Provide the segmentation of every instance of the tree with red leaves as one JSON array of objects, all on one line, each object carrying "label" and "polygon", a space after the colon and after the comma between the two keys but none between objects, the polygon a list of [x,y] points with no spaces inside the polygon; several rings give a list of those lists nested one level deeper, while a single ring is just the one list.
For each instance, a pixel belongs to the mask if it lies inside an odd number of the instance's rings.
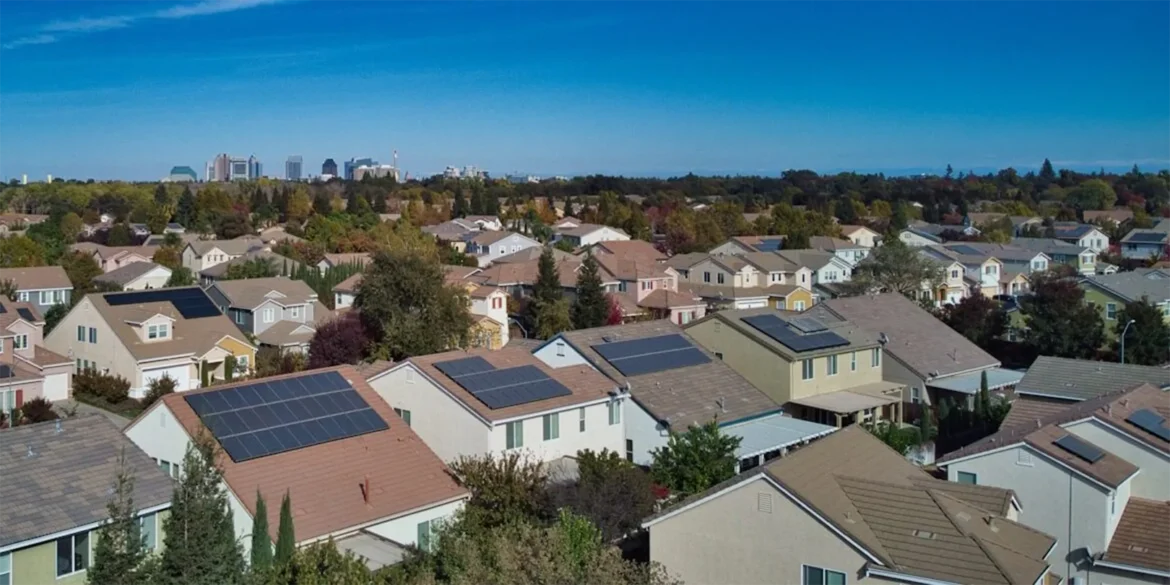
[{"label": "tree with red leaves", "polygon": [[608,313],[605,324],[608,325],[618,325],[623,323],[623,313],[619,302],[615,296],[611,295],[607,295],[608,303]]},{"label": "tree with red leaves", "polygon": [[351,312],[319,326],[310,344],[309,353],[309,369],[345,364],[354,364],[365,357],[370,343],[368,335],[361,321],[355,313]]}]

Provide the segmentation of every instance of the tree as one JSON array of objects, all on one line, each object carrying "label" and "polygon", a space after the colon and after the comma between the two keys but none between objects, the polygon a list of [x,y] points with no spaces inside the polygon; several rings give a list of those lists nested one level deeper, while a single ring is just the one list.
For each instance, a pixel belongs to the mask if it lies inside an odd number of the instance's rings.
[{"label": "tree", "polygon": [[332,205],[332,196],[327,193],[329,192],[319,191],[313,199],[312,206],[314,213],[321,215],[327,215],[331,214],[333,210]]},{"label": "tree", "polygon": [[106,240],[106,245],[111,246],[129,246],[133,243],[131,232],[127,224],[123,223],[118,223],[109,229]]},{"label": "tree", "polygon": [[490,454],[460,457],[449,465],[451,472],[458,483],[467,489],[471,495],[468,505],[468,513],[474,516],[477,525],[488,527],[500,526],[519,520],[538,518],[544,508],[544,487],[548,478],[544,466],[538,459],[513,450],[497,455]]},{"label": "tree", "polygon": [[577,454],[579,473],[577,482],[561,482],[549,486],[549,516],[554,516],[556,510],[566,508],[589,519],[600,530],[604,541],[611,542],[639,529],[642,521],[653,512],[656,501],[652,480],[648,474],[624,459],[617,453],[605,450],[599,453],[584,449]]},{"label": "tree", "polygon": [[1020,298],[1020,307],[1027,329],[1025,340],[1039,355],[1085,359],[1093,358],[1104,341],[1103,320],[1097,309],[1085,302],[1083,290],[1077,285],[1075,280],[1049,273],[1033,275],[1032,282],[1033,295]]},{"label": "tree", "polygon": [[923,443],[931,441],[937,436],[937,428],[935,424],[933,409],[928,405],[923,407],[922,413],[918,422],[918,426],[919,440]]},{"label": "tree", "polygon": [[370,337],[374,354],[383,358],[399,360],[405,357],[439,352],[455,347],[466,347],[471,323],[465,290],[445,284],[443,270],[433,257],[411,249],[393,249],[376,252],[367,268],[354,303]]},{"label": "tree", "polygon": [[949,304],[943,308],[941,320],[978,346],[985,348],[993,341],[1002,337],[1008,328],[1008,317],[1000,303],[979,293],[968,295],[957,304]]},{"label": "tree", "polygon": [[558,270],[552,249],[545,246],[538,262],[537,279],[533,287],[533,297],[529,304],[529,316],[533,324],[534,335],[541,339],[547,339],[560,332],[572,328],[568,301],[564,299]]},{"label": "tree", "polygon": [[1117,200],[1117,196],[1112,186],[1100,179],[1091,179],[1082,183],[1070,192],[1067,201],[1078,210],[1107,210],[1112,208]]},{"label": "tree", "polygon": [[165,374],[150,381],[148,385],[148,392],[142,400],[142,408],[148,407],[161,398],[166,395],[174,392],[177,386],[177,381],[169,375]]},{"label": "tree", "polygon": [[1170,358],[1167,353],[1170,348],[1170,328],[1164,320],[1161,309],[1150,303],[1147,297],[1140,300],[1127,303],[1124,308],[1117,313],[1117,320],[1114,327],[1117,341],[1113,342],[1114,348],[1120,355],[1120,341],[1126,325],[1131,319],[1134,321],[1125,337],[1125,363],[1155,366],[1165,364]]},{"label": "tree", "polygon": [[1045,158],[1039,173],[1039,177],[1045,182],[1053,182],[1056,178],[1056,174],[1049,159]]},{"label": "tree", "polygon": [[461,184],[457,184],[454,192],[452,209],[451,214],[451,219],[460,218],[467,216],[467,202]]},{"label": "tree", "polygon": [[18,285],[13,279],[4,279],[0,281],[0,296],[6,297],[9,301],[16,301],[18,297]]},{"label": "tree", "polygon": [[284,567],[290,563],[295,553],[296,545],[295,532],[291,508],[290,494],[286,491],[281,504],[277,539],[273,561],[276,567]]},{"label": "tree", "polygon": [[979,393],[974,400],[974,412],[977,420],[982,421],[986,421],[989,413],[990,405],[990,396],[987,376],[987,372],[983,371],[981,375],[981,381]]},{"label": "tree", "polygon": [[147,556],[133,499],[135,477],[127,462],[124,446],[118,455],[112,498],[107,505],[108,518],[98,530],[94,550],[93,564],[87,570],[86,579],[89,584],[128,584],[144,583],[149,580],[143,566]]},{"label": "tree", "polygon": [[20,235],[0,238],[0,268],[18,268],[44,265],[45,259],[45,249],[27,236]]},{"label": "tree", "polygon": [[605,325],[618,325],[623,323],[624,315],[621,305],[616,296],[612,295],[607,295],[607,315]]},{"label": "tree", "polygon": [[230,264],[222,277],[223,280],[231,280],[257,278],[266,278],[279,276],[280,270],[271,258],[259,257],[236,263]]},{"label": "tree", "polygon": [[66,273],[74,288],[73,301],[77,303],[84,295],[95,290],[93,279],[104,273],[92,256],[80,251],[75,251],[63,256],[60,260],[60,264]]},{"label": "tree", "polygon": [[577,295],[572,307],[571,315],[573,327],[577,329],[584,329],[602,326],[606,324],[609,311],[609,300],[604,290],[597,260],[590,251],[586,256],[577,277]]},{"label": "tree", "polygon": [[232,239],[252,233],[252,227],[248,214],[238,212],[220,215],[215,226],[215,231],[218,237],[224,239]]},{"label": "tree", "polygon": [[269,530],[266,503],[258,488],[257,491],[251,538],[251,553],[250,565],[253,575],[264,575],[273,567],[273,553],[272,542]]},{"label": "tree", "polygon": [[190,286],[196,284],[195,278],[190,269],[180,266],[173,269],[171,275],[165,285],[165,287],[177,287]]},{"label": "tree", "polygon": [[158,582],[177,585],[196,584],[243,584],[245,580],[245,569],[242,551],[235,538],[232,514],[223,485],[222,472],[216,461],[220,454],[213,439],[201,432],[188,449],[183,462],[184,473],[174,492],[170,514],[164,521],[165,546],[162,554]]},{"label": "tree", "polygon": [[296,190],[289,196],[287,206],[286,217],[288,222],[299,225],[307,218],[313,209],[313,202],[308,193],[302,186],[298,186]]},{"label": "tree", "polygon": [[856,266],[851,282],[846,285],[846,290],[855,295],[879,292],[896,292],[912,298],[916,297],[920,290],[935,291],[943,281],[943,269],[940,264],[922,255],[896,238],[887,238],[883,245],[876,248]]},{"label": "tree", "polygon": [[348,551],[343,554],[331,539],[323,542],[316,542],[306,547],[296,550],[290,562],[269,572],[266,579],[260,580],[259,585],[366,585],[378,582],[363,560]]},{"label": "tree", "polygon": [[51,307],[44,313],[43,317],[45,321],[44,330],[44,335],[48,335],[60,322],[69,312],[69,307],[64,304],[58,304]]},{"label": "tree", "polygon": [[167,246],[162,246],[156,250],[152,258],[153,262],[173,270],[181,266],[181,256],[178,248]]},{"label": "tree", "polygon": [[195,196],[188,185],[179,197],[175,217],[175,221],[186,228],[190,229],[194,228],[197,217],[197,208]]},{"label": "tree", "polygon": [[887,445],[902,455],[906,455],[911,448],[923,442],[916,427],[901,427],[891,421],[883,420],[875,424],[866,426],[867,430]]},{"label": "tree", "polygon": [[716,421],[713,420],[701,426],[693,425],[684,433],[671,433],[666,446],[652,450],[651,474],[658,483],[668,487],[676,494],[683,496],[701,492],[735,475],[737,460],[735,453],[741,442],[741,438],[722,433]]},{"label": "tree", "polygon": [[77,238],[84,228],[84,223],[78,214],[73,212],[69,212],[62,215],[59,228],[63,238],[66,243],[72,243],[76,242]]},{"label": "tree", "polygon": [[310,343],[308,366],[311,369],[321,368],[344,364],[355,364],[365,357],[369,347],[370,341],[360,318],[351,311],[339,317],[319,326]]}]

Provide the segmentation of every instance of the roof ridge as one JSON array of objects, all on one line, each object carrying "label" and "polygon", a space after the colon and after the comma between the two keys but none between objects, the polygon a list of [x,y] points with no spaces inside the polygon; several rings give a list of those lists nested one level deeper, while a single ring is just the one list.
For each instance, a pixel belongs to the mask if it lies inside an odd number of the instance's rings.
[{"label": "roof ridge", "polygon": [[969,537],[980,549],[1008,583],[1013,583],[1010,573],[1001,563],[994,553],[988,549],[988,545],[991,545],[1006,552],[1043,564],[1045,568],[1043,572],[1047,572],[1048,565],[1046,561],[1037,561],[1003,546],[990,541],[985,541],[981,538],[971,534]]}]

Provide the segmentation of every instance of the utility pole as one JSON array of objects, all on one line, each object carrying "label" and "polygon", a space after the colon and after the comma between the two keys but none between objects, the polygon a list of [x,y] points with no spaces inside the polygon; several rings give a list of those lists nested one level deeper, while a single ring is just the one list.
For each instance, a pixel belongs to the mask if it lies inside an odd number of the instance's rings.
[{"label": "utility pole", "polygon": [[1125,337],[1127,332],[1131,325],[1135,323],[1135,319],[1130,319],[1124,328],[1120,340],[1120,363],[1123,364],[1125,363]]}]

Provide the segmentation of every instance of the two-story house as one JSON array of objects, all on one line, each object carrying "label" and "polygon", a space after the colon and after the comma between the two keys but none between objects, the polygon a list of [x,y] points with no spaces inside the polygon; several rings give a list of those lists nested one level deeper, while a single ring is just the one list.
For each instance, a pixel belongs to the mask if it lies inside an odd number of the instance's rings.
[{"label": "two-story house", "polygon": [[71,250],[79,251],[91,256],[104,272],[110,272],[134,262],[151,262],[159,246],[106,246],[90,242],[79,242],[71,246]]},{"label": "two-story house", "polygon": [[506,231],[484,231],[471,234],[466,240],[465,254],[476,257],[479,267],[486,267],[498,258],[518,252],[524,249],[542,246],[539,242],[531,238],[518,233]]},{"label": "two-story house", "polygon": [[1096,253],[1102,253],[1110,247],[1110,238],[1095,225],[1072,222],[1057,222],[1052,226],[1053,238],[1082,248],[1086,248]]},{"label": "two-story house", "polygon": [[857,245],[863,247],[872,248],[880,245],[881,239],[881,234],[868,227],[861,225],[840,225],[842,236]]},{"label": "two-story house", "polygon": [[873,247],[861,245],[849,240],[825,236],[811,236],[809,240],[810,249],[833,253],[852,266],[867,258]]},{"label": "two-story house", "polygon": [[588,247],[603,241],[627,241],[631,239],[629,235],[619,228],[594,224],[581,224],[571,227],[553,227],[553,242],[565,241],[569,243],[575,248]]},{"label": "two-story house", "polygon": [[1021,424],[1034,424],[1037,418],[1043,418],[1068,408],[1078,402],[1095,398],[1121,388],[1131,388],[1147,382],[1162,389],[1170,389],[1170,370],[1159,367],[1088,360],[1081,360],[1048,356],[1038,356],[1014,389],[1014,396],[1009,413],[1001,424],[1001,429]]},{"label": "two-story house", "polygon": [[800,314],[766,309],[719,311],[686,327],[688,335],[719,357],[741,375],[796,417],[840,428],[855,423],[869,424],[882,420],[901,422],[903,383],[885,381],[882,376],[882,347],[875,335],[843,320],[830,324]]},{"label": "two-story house", "polygon": [[[195,286],[152,290],[85,295],[46,337],[45,345],[49,350],[72,359],[76,370],[91,369],[124,378],[130,382],[130,397],[144,397],[151,381],[166,376],[176,381],[176,392],[200,387],[205,377],[208,381],[225,379],[251,371],[256,349],[201,288]],[[229,356],[234,359],[235,371],[225,371]]]},{"label": "two-story house", "polygon": [[339,311],[349,308],[354,304],[356,297],[358,288],[363,279],[362,273],[357,273],[342,281],[332,289],[334,296],[334,310]]},{"label": "two-story house", "polygon": [[[621,307],[625,318],[646,317],[654,319],[668,319],[681,325],[706,315],[707,303],[689,287],[679,285],[678,273],[672,268],[640,254],[598,253],[595,257],[606,281],[616,281],[618,285],[614,295]],[[617,242],[623,245],[630,242]]]},{"label": "two-story house", "polygon": [[279,277],[217,281],[207,289],[208,296],[223,313],[245,333],[254,336],[260,344],[294,352],[306,352],[316,330],[316,325],[332,317],[332,312],[318,300],[316,292],[303,281]]},{"label": "two-story house", "polygon": [[0,282],[9,281],[14,282],[17,293],[17,300],[31,304],[42,314],[56,305],[69,305],[72,297],[73,285],[64,269],[60,266],[42,266],[38,267],[10,268],[0,269]]},{"label": "two-story house", "polygon": [[665,264],[674,267],[690,288],[713,309],[741,309],[763,307],[802,310],[812,305],[814,298],[811,290],[814,278],[813,269],[793,261],[787,256],[773,252],[747,252],[734,255],[707,255],[670,258]]},{"label": "two-story house", "polygon": [[991,297],[1001,293],[1002,288],[1001,279],[1005,273],[1003,262],[997,258],[980,252],[972,248],[939,246],[924,246],[917,249],[921,255],[939,262],[946,266],[950,266],[957,262],[964,267],[965,278],[985,296]]},{"label": "two-story house", "polygon": [[[774,254],[787,260],[795,266],[806,268],[811,272],[812,285],[847,282],[851,280],[854,265],[837,254],[831,252],[815,250],[783,250]],[[794,281],[788,284],[801,284]],[[793,275],[799,276],[794,269]]]},{"label": "two-story house", "polygon": [[68,400],[71,395],[72,360],[47,349],[43,345],[44,320],[35,307],[27,303],[11,301],[4,297],[0,297],[0,411],[6,416],[11,416],[14,409],[19,409],[24,402],[38,398],[54,401]]},{"label": "two-story house", "polygon": [[736,236],[710,250],[710,255],[739,255],[756,252],[773,252],[782,248],[786,236],[780,235],[762,236]]},{"label": "two-story house", "polygon": [[210,267],[230,261],[255,250],[269,248],[261,239],[254,236],[244,236],[244,237],[228,240],[200,240],[188,242],[181,253],[182,265],[197,274]]},{"label": "two-story house", "polygon": [[258,248],[246,253],[231,260],[214,265],[199,272],[198,276],[201,284],[206,287],[226,277],[232,267],[247,263],[263,261],[267,263],[277,275],[290,277],[298,271],[303,264],[290,258],[275,253],[266,248]]},{"label": "two-story house", "polygon": [[1136,260],[1164,259],[1170,249],[1170,220],[1163,220],[1152,229],[1134,229],[1127,233],[1120,241],[1120,252],[1123,257]]},{"label": "two-story house", "polygon": [[945,241],[927,225],[911,225],[906,228],[898,232],[898,239],[907,246],[916,248],[925,246],[940,245]]},{"label": "two-story house", "polygon": [[1151,269],[1147,268],[1126,272],[1120,272],[1108,275],[1094,275],[1079,280],[1079,286],[1085,293],[1085,300],[1095,306],[1101,314],[1105,325],[1105,334],[1109,340],[1116,339],[1116,327],[1119,311],[1125,308],[1126,303],[1145,301],[1157,308],[1161,313],[1165,322],[1170,324],[1170,269]]},{"label": "two-story house", "polygon": [[715,422],[722,432],[742,439],[736,455],[740,472],[751,468],[834,431],[834,427],[792,418],[783,413],[779,405],[721,360],[692,339],[678,325],[660,320],[565,332],[553,337],[533,351],[533,355],[553,368],[572,371],[584,366],[605,374],[628,398],[622,411],[615,411],[610,418],[624,425],[626,459],[640,465],[650,465],[653,450],[665,446],[671,434],[684,432],[692,426]]},{"label": "two-story house", "polygon": [[1052,238],[1014,238],[1010,241],[1012,246],[1044,254],[1054,264],[1066,265],[1071,267],[1081,274],[1088,275],[1096,273],[1096,261],[1098,253],[1089,248]]},{"label": "two-story house", "polygon": [[115,286],[125,290],[141,290],[163,288],[170,279],[172,273],[171,269],[153,262],[134,262],[107,273],[94,277],[93,281]]},{"label": "two-story house", "polygon": [[88,582],[87,571],[95,562],[99,526],[109,521],[108,505],[114,479],[120,471],[120,460],[125,462],[125,471],[133,474],[133,515],[138,523],[145,554],[154,556],[163,548],[162,520],[169,512],[174,486],[172,479],[147,455],[124,436],[116,425],[107,418],[96,414],[84,414],[63,419],[0,429],[0,490],[4,503],[0,508],[0,583],[7,585],[82,585]]},{"label": "two-story house", "polygon": [[1018,521],[1036,530],[1061,535],[1053,552],[1053,571],[1069,583],[1096,585],[1119,583],[1163,584],[1170,576],[1170,556],[1166,553],[1170,535],[1170,429],[1165,418],[1168,392],[1146,383],[1133,388],[1120,389],[1076,404],[1034,421],[1002,429],[993,435],[943,457],[939,462],[950,481],[1011,489],[1024,504]]}]

